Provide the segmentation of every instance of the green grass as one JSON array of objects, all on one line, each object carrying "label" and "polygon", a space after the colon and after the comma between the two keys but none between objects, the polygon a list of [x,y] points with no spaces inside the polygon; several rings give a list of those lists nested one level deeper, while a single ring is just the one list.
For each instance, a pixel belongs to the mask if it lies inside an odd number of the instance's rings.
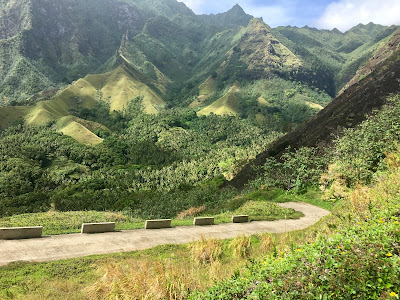
[{"label": "green grass", "polygon": [[322,194],[320,191],[312,189],[307,190],[304,194],[298,194],[280,189],[272,189],[270,190],[261,190],[249,193],[240,198],[239,198],[234,201],[243,202],[250,200],[257,201],[267,201],[279,203],[290,202],[303,202],[311,204],[320,207],[331,212],[337,202],[331,201],[326,201],[322,199]]},{"label": "green grass", "polygon": [[81,290],[87,283],[92,281],[97,278],[95,272],[96,268],[96,258],[84,258],[43,263],[24,263],[20,262],[11,264],[0,268],[0,299],[36,299],[59,299],[60,290],[63,290],[66,295],[68,295],[68,299],[78,299],[81,294]]},{"label": "green grass", "polygon": [[30,112],[31,108],[26,106],[27,107],[17,106],[9,106],[7,107],[1,107],[0,110],[0,127],[4,128],[13,123],[17,121],[23,121],[25,116],[26,115]]},{"label": "green grass", "polygon": [[223,116],[226,115],[236,115],[238,114],[239,106],[238,100],[234,93],[230,91],[225,95],[221,98],[217,100],[210,105],[206,107],[198,112],[198,115],[208,115],[212,113]]},{"label": "green grass", "polygon": [[[0,219],[0,227],[43,226],[43,235],[54,235],[80,232],[82,223],[101,222],[116,222],[116,230],[127,230],[144,228],[145,220],[132,217],[125,213],[121,212],[105,212],[91,211],[61,212],[52,211],[48,212],[17,215]],[[230,210],[225,207],[220,210],[207,211],[198,216],[214,216],[216,224],[231,222],[232,215],[244,214],[249,215],[250,221],[289,219],[297,219],[304,215],[291,209],[281,208],[273,203],[262,201],[245,201],[235,208]],[[172,220],[172,226],[188,226],[193,224],[193,217],[188,217],[180,220],[176,219]]]},{"label": "green grass", "polygon": [[[231,209],[227,208],[229,206],[223,207],[223,212],[216,213],[215,214],[216,210],[211,210],[198,216],[208,217],[215,216],[215,224],[224,223],[230,223],[233,215],[249,215],[249,221],[259,221],[264,220],[269,221],[283,219],[297,219],[304,216],[301,212],[297,212],[292,209],[281,208],[273,203],[269,202],[261,201],[246,201],[242,203],[238,201],[236,204],[240,204],[237,208],[233,208],[237,205],[229,205]],[[194,222],[192,218],[186,218],[182,220],[173,220],[171,225],[175,226],[190,225]]]},{"label": "green grass", "polygon": [[204,95],[209,96],[213,94],[215,89],[216,82],[214,78],[208,77],[199,87],[199,95]]},{"label": "green grass", "polygon": [[[203,290],[213,285],[215,280],[220,281],[245,271],[245,267],[248,263],[248,258],[256,259],[270,255],[268,251],[280,250],[284,248],[294,240],[303,241],[310,238],[310,233],[321,232],[321,225],[317,224],[308,229],[282,235],[266,235],[272,237],[272,248],[265,249],[265,235],[259,235],[250,236],[249,257],[236,258],[233,252],[241,238],[224,240],[219,244],[222,250],[221,255],[215,264],[207,265],[197,265],[191,255],[191,245],[164,245],[142,251],[104,255],[97,255],[88,257],[41,263],[14,263],[4,267],[0,267],[0,299],[64,299],[68,294],[68,299],[81,299],[87,297],[85,288],[101,283],[105,272],[116,270],[112,266],[116,264],[135,266],[144,262],[150,268],[157,268],[159,263],[165,267],[175,263],[176,270],[169,270],[165,272],[173,272],[176,283],[189,284],[195,282],[202,282],[196,288]],[[48,226],[44,228],[46,233],[79,232],[81,222],[106,221],[112,220],[117,221],[117,230],[124,229],[143,228],[144,220],[133,219],[122,213],[91,212],[51,212],[40,214],[29,214],[0,219],[0,227],[6,224],[21,225],[26,225],[36,221],[47,222]],[[295,212],[275,206],[271,199],[279,202],[292,201],[296,198],[300,200],[300,196],[288,194],[280,190],[251,192],[243,196],[234,198],[217,211],[206,211],[203,216],[214,214],[216,218],[216,223],[231,222],[231,214],[249,214],[252,220],[266,219],[270,220],[284,217],[285,214],[293,218],[300,216]],[[182,270],[200,269],[196,278],[182,278]],[[192,225],[192,217],[182,220],[174,220],[172,226]],[[121,282],[130,273],[118,275],[113,283]],[[332,222],[332,217],[324,223],[323,229],[327,222]],[[317,192],[313,197],[318,198]]]},{"label": "green grass", "polygon": [[131,218],[122,213],[89,211],[65,212],[57,212],[49,211],[51,212],[16,215],[9,217],[0,218],[0,227],[12,227],[35,226],[43,226],[43,235],[51,235],[71,233],[76,233],[80,232],[82,223],[101,222],[113,221],[117,223],[117,230],[140,228],[140,221]]},{"label": "green grass", "polygon": [[66,135],[70,136],[80,143],[93,146],[103,142],[103,139],[99,138],[98,136],[81,124],[73,120],[71,120],[66,126],[60,129],[60,133],[61,132]]}]

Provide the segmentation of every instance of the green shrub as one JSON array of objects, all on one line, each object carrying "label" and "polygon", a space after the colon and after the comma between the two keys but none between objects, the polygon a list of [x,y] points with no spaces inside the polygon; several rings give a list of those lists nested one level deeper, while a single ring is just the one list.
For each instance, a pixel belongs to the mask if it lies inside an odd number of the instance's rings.
[{"label": "green shrub", "polygon": [[279,253],[275,252],[265,259],[252,262],[242,274],[220,283],[205,292],[194,292],[189,299],[398,299],[400,280],[400,214],[399,210],[400,196],[398,192],[400,185],[400,155],[388,155],[387,166],[392,169],[380,177],[372,188],[365,187],[354,190],[349,201],[344,203],[342,210],[337,212],[338,219],[332,228],[333,232],[329,234],[322,234],[314,241],[304,245],[291,245],[290,250]]},{"label": "green shrub", "polygon": [[282,155],[281,160],[278,160],[274,158],[268,158],[266,162],[262,168],[264,172],[263,176],[252,183],[253,187],[260,187],[264,185],[270,188],[273,187],[282,188],[288,190],[294,190],[298,192],[304,191],[308,186],[317,185],[320,177],[327,165],[327,157],[318,152],[317,148],[302,147],[294,152],[288,151]]},{"label": "green shrub", "polygon": [[384,166],[381,164],[385,156],[384,152],[390,152],[397,149],[400,138],[400,121],[399,117],[400,113],[400,95],[389,97],[388,103],[378,112],[370,117],[355,128],[345,130],[343,137],[337,139],[334,143],[334,151],[335,161],[339,167],[338,171],[345,179],[348,185],[353,186],[359,183],[369,183],[373,177],[375,172]]}]

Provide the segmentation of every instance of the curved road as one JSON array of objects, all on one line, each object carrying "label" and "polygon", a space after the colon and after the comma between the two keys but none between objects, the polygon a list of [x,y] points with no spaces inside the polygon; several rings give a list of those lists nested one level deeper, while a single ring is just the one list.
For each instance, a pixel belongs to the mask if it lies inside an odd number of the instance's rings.
[{"label": "curved road", "polygon": [[88,256],[98,254],[106,254],[139,250],[151,248],[158,245],[167,244],[183,244],[198,240],[201,236],[225,239],[226,238],[232,238],[243,234],[248,235],[260,233],[282,233],[306,228],[314,224],[323,217],[330,213],[323,209],[309,204],[297,202],[280,203],[280,207],[292,208],[303,213],[304,217],[294,220],[261,221],[245,223],[229,223],[210,226],[185,226],[165,229],[149,230],[142,229],[136,230],[127,230],[118,232],[94,234],[71,234],[65,235],[47,236],[37,239],[15,240],[0,240],[0,265],[5,265],[12,262],[21,261],[47,261]]}]

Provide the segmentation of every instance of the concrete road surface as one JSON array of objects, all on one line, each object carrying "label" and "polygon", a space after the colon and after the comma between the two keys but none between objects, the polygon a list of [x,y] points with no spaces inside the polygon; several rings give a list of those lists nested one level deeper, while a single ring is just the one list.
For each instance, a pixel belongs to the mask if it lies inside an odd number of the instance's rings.
[{"label": "concrete road surface", "polygon": [[183,244],[198,240],[202,236],[222,239],[235,237],[239,235],[250,235],[260,233],[281,233],[303,229],[312,225],[330,212],[309,204],[297,202],[279,203],[281,207],[290,208],[303,213],[304,217],[295,220],[257,221],[246,223],[231,223],[208,226],[185,226],[165,229],[141,230],[126,230],[117,232],[94,234],[73,234],[50,236],[46,236],[37,239],[15,240],[0,240],[0,265],[5,265],[12,262],[21,261],[48,261],[80,257],[97,254],[105,254],[141,250],[164,244]]}]

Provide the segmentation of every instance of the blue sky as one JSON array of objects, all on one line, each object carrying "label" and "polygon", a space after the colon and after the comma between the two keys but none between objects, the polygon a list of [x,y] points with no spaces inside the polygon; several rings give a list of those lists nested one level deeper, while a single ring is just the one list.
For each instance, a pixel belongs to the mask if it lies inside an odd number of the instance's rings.
[{"label": "blue sky", "polygon": [[343,32],[360,23],[366,24],[370,22],[385,25],[400,25],[400,0],[246,0],[177,0],[185,3],[189,7],[197,14],[201,14],[220,13],[228,10],[237,3],[248,13],[256,17],[262,17],[267,24],[273,27],[284,25],[289,25],[301,27],[307,25],[323,29],[330,29],[337,28]]}]

